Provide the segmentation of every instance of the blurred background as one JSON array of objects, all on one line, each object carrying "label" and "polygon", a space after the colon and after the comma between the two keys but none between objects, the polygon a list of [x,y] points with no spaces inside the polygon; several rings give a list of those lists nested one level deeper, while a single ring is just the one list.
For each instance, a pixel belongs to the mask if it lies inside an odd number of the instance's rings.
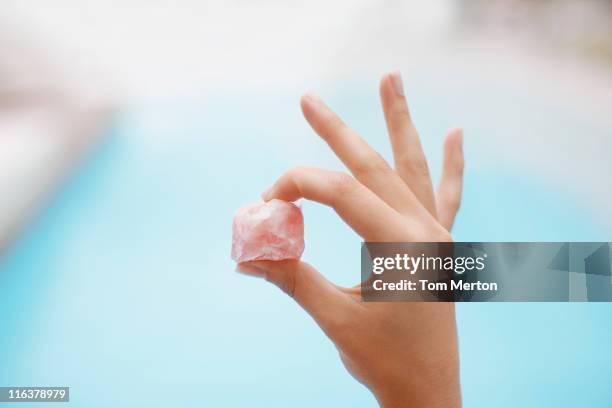
[{"label": "blurred background", "polygon": [[[612,163],[612,1],[442,0],[434,2],[400,1],[197,1],[5,0],[0,7],[0,320],[0,386],[71,386],[71,407],[245,406],[292,407],[331,406],[373,407],[375,399],[345,372],[334,348],[305,313],[272,285],[234,273],[229,254],[233,210],[253,200],[285,170],[297,164],[342,169],[341,164],[302,119],[298,101],[304,91],[315,89],[347,122],[389,158],[390,152],[377,93],[379,76],[390,70],[401,69],[412,112],[437,182],[444,134],[452,126],[464,127],[467,162],[464,202],[453,233],[456,241],[612,241]],[[608,407],[612,405],[612,304],[532,304],[458,304],[463,394],[465,407]],[[327,208],[304,202],[307,247],[304,257],[337,284],[352,285],[359,279],[359,238]]]}]

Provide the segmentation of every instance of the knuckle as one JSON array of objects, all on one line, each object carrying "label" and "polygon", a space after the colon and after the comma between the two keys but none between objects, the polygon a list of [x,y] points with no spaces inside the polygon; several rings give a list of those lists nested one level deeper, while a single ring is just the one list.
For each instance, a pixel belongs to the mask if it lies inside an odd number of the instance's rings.
[{"label": "knuckle", "polygon": [[340,172],[336,172],[338,173],[334,173],[330,180],[333,188],[338,193],[343,195],[348,194],[352,192],[357,188],[358,188],[358,184],[356,180],[348,174]]},{"label": "knuckle", "polygon": [[345,123],[338,115],[332,113],[328,115],[327,123],[329,127],[335,130],[342,130],[346,128],[346,124]]},{"label": "knuckle", "polygon": [[304,185],[304,178],[305,174],[309,171],[308,168],[301,166],[296,166],[287,171],[281,178],[281,183],[289,185],[293,185],[298,191],[302,192]]},{"label": "knuckle", "polygon": [[295,166],[286,172],[285,174],[288,178],[295,179],[301,177],[307,170],[307,168],[303,166]]},{"label": "knuckle", "polygon": [[462,179],[464,174],[465,162],[463,156],[453,157],[446,159],[444,165],[444,169],[451,177],[456,178]]},{"label": "knuckle", "polygon": [[411,170],[411,172],[417,176],[425,177],[429,177],[430,173],[429,168],[427,162],[423,159],[416,159],[418,160],[413,160],[409,162],[409,167]]},{"label": "knuckle", "polygon": [[266,276],[266,280],[274,284],[284,292],[288,295],[293,298],[295,294],[296,282],[295,272],[293,273],[285,273],[282,277],[276,276],[273,278],[269,276]]},{"label": "knuckle", "polygon": [[443,200],[442,202],[446,209],[456,213],[461,205],[462,197],[461,190],[454,189],[449,191],[443,196]]},{"label": "knuckle", "polygon": [[325,129],[324,134],[324,138],[327,139],[337,138],[338,135],[347,130],[347,126],[340,117],[334,114],[329,114],[326,118],[324,124]]},{"label": "knuckle", "polygon": [[393,115],[401,118],[405,118],[411,121],[411,117],[409,109],[407,105],[408,104],[395,104],[395,105],[392,110]]},{"label": "knuckle", "polygon": [[287,182],[291,183],[299,187],[303,184],[304,177],[309,171],[308,167],[301,166],[296,166],[287,171],[282,178],[285,178]]},{"label": "knuckle", "polygon": [[287,274],[287,278],[285,279],[285,283],[283,286],[283,291],[291,297],[295,297],[296,285],[297,280],[296,275],[297,271],[295,271],[292,273]]},{"label": "knuckle", "polygon": [[448,204],[451,209],[455,212],[457,212],[461,206],[461,198],[459,197],[453,197],[449,200]]},{"label": "knuckle", "polygon": [[430,173],[427,161],[423,155],[408,154],[404,154],[396,159],[396,166],[410,174],[417,176],[424,176],[429,177]]},{"label": "knuckle", "polygon": [[386,160],[383,159],[380,155],[376,154],[369,160],[372,171],[374,171],[384,173],[390,172],[393,170],[392,169],[389,165]]},{"label": "knuckle", "polygon": [[356,162],[352,169],[356,175],[364,175],[370,173],[388,173],[392,171],[391,167],[389,165],[382,157],[377,154],[371,154],[364,157],[356,161]]},{"label": "knuckle", "polygon": [[459,177],[463,177],[464,171],[464,167],[465,167],[463,158],[459,159],[456,165],[456,172]]}]

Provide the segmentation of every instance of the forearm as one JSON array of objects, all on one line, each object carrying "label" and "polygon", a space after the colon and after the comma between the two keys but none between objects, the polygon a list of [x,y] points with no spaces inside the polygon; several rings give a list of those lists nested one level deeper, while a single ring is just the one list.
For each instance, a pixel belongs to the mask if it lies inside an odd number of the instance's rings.
[{"label": "forearm", "polygon": [[459,380],[459,370],[458,365],[453,362],[444,367],[440,367],[440,371],[432,375],[423,375],[416,377],[412,377],[410,381],[404,384],[399,384],[394,386],[387,384],[386,388],[376,391],[375,395],[379,403],[382,408],[456,408],[461,407],[461,400]]}]

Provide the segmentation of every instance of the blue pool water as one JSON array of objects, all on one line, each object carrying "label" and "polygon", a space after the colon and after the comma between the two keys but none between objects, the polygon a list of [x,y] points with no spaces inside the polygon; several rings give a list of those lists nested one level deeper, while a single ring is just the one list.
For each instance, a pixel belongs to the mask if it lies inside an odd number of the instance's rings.
[{"label": "blue pool water", "polygon": [[[372,395],[345,372],[334,348],[305,313],[271,284],[234,273],[229,251],[231,219],[235,208],[252,200],[283,171],[296,163],[339,168],[337,161],[305,126],[294,103],[282,100],[275,109],[265,109],[249,100],[228,98],[214,105],[194,102],[177,106],[172,104],[128,110],[118,118],[103,141],[11,247],[0,268],[0,385],[64,385],[72,387],[70,407],[256,406],[281,407],[343,406],[375,407]],[[462,304],[457,306],[465,407],[609,407],[612,403],[611,304]],[[455,230],[456,240],[610,240],[595,218],[584,206],[537,178],[508,169],[471,166],[484,154],[468,142],[465,200]],[[338,284],[355,284],[359,275],[359,238],[338,220],[328,208],[304,202],[308,243],[304,257]],[[360,110],[348,115],[379,149],[389,154],[378,116],[364,117]],[[439,157],[434,156],[431,168],[439,166]]]}]

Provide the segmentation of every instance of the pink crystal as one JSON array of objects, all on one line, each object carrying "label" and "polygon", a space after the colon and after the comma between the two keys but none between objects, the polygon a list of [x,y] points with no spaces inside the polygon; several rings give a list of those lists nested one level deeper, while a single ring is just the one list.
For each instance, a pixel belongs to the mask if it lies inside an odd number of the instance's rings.
[{"label": "pink crystal", "polygon": [[302,211],[294,203],[274,199],[267,202],[253,203],[237,210],[233,220],[232,230],[233,234],[232,241],[231,257],[238,263],[257,260],[270,260],[275,261],[287,259],[299,259],[304,249],[304,228]]}]

